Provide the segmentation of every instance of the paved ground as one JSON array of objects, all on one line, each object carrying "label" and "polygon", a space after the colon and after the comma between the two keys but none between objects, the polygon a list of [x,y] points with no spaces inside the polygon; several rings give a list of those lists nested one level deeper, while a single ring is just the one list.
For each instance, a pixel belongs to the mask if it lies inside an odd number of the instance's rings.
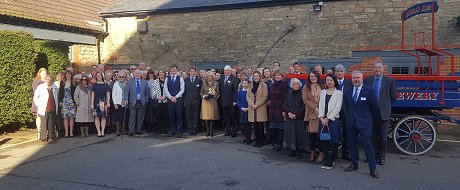
[{"label": "paved ground", "polygon": [[169,138],[158,136],[117,137],[108,135],[104,138],[91,137],[85,139],[77,138],[60,140],[57,144],[46,145],[35,142],[8,148],[0,149],[0,189],[157,189],[348,189],[449,189],[456,190],[460,189],[460,142],[438,142],[430,152],[422,156],[409,156],[401,154],[390,144],[390,152],[387,159],[387,165],[377,168],[381,175],[379,179],[369,177],[367,165],[361,161],[359,171],[348,173],[341,171],[349,163],[339,159],[336,167],[329,171],[320,169],[320,165],[310,163],[305,159],[300,160],[288,158],[286,153],[275,153],[267,146],[260,149],[240,144],[241,137],[231,138],[220,136],[212,138],[203,137]]}]

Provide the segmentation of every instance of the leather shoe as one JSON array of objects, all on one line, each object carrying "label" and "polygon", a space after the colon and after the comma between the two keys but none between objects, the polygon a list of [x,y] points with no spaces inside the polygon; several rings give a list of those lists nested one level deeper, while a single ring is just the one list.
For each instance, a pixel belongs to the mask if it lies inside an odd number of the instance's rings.
[{"label": "leather shoe", "polygon": [[226,132],[224,136],[230,136],[232,134],[228,132],[227,133]]},{"label": "leather shoe", "polygon": [[232,139],[233,138],[237,137],[237,133],[232,133],[234,134],[231,134]]},{"label": "leather shoe", "polygon": [[385,165],[385,160],[383,159],[379,159],[378,162],[379,165]]},{"label": "leather shoe", "polygon": [[373,178],[379,178],[379,175],[377,171],[371,171],[370,174]]},{"label": "leather shoe", "polygon": [[137,132],[137,135],[142,135],[144,133],[140,132]]},{"label": "leather shoe", "polygon": [[[133,136],[134,134],[133,133],[129,133],[129,136]],[[99,137],[99,136],[98,135],[98,137]]]},{"label": "leather shoe", "polygon": [[350,172],[351,171],[358,170],[358,166],[356,164],[356,166],[352,164],[351,164],[346,168],[343,170],[346,172]]}]

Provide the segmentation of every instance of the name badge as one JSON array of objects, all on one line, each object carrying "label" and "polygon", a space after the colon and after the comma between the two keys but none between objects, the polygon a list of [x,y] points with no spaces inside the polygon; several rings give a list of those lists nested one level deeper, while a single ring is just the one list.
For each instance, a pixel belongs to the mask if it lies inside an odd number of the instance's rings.
[{"label": "name badge", "polygon": [[361,97],[361,99],[359,100],[366,101],[366,97]]},{"label": "name badge", "polygon": [[231,82],[229,79],[228,81],[229,85]]}]

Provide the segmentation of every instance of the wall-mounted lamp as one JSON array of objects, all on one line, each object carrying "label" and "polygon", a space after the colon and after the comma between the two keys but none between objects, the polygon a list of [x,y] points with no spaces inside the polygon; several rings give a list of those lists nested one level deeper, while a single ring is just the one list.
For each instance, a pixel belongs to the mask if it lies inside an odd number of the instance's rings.
[{"label": "wall-mounted lamp", "polygon": [[319,3],[318,1],[318,4],[313,5],[313,11],[316,12],[320,12],[324,3],[325,2],[320,1]]}]

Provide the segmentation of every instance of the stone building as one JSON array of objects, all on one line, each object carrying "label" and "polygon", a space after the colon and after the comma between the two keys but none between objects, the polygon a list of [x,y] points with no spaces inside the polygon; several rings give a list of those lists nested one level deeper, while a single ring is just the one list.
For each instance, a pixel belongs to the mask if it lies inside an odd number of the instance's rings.
[{"label": "stone building", "polygon": [[[101,61],[107,64],[133,64],[145,62],[153,68],[166,69],[172,64],[177,64],[183,68],[192,65],[205,69],[221,68],[226,64],[233,64],[241,66],[265,67],[278,60],[285,69],[294,62],[298,61],[310,69],[317,64],[321,64],[325,69],[331,68],[339,63],[345,65],[349,70],[360,69],[369,75],[371,71],[370,64],[375,60],[382,60],[387,63],[386,72],[396,74],[415,74],[417,65],[416,59],[400,52],[401,46],[401,12],[415,4],[424,2],[420,0],[403,1],[397,0],[325,0],[321,3],[316,0],[293,0],[289,1],[255,0],[217,0],[213,1],[199,0],[158,0],[154,1],[141,0],[137,1],[122,1],[103,10],[100,15],[108,24],[107,31],[108,35],[101,44]],[[438,46],[457,55],[454,59],[456,72],[460,70],[460,0],[438,0],[439,10],[435,15],[436,41]],[[419,33],[418,43],[428,44],[431,24],[431,14],[417,15],[406,22],[406,48],[411,48],[415,40],[414,34]],[[92,62],[94,56],[86,53],[93,51],[91,47],[79,53],[79,59],[82,64]],[[448,74],[448,66],[443,64],[440,74]],[[450,58],[444,58],[442,62],[450,62]],[[421,62],[426,67],[427,60]]]}]

